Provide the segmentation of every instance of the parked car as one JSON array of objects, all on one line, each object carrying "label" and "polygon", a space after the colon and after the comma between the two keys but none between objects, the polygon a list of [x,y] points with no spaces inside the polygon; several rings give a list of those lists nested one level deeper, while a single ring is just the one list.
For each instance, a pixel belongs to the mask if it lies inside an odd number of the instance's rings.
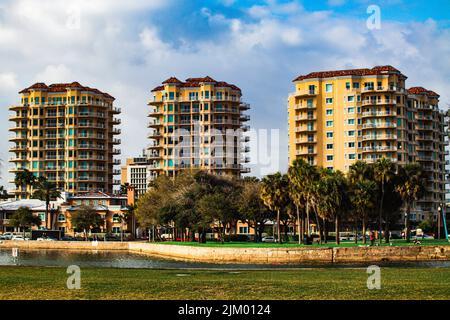
[{"label": "parked car", "polygon": [[21,241],[30,240],[27,238],[25,238],[21,235],[14,235],[11,240],[14,241]]},{"label": "parked car", "polygon": [[36,241],[56,241],[55,239],[47,237],[43,238],[45,237],[39,237],[41,238],[37,238]]},{"label": "parked car", "polygon": [[275,237],[271,236],[267,236],[263,238],[262,237],[262,242],[267,243],[272,243],[276,242],[275,239]]},{"label": "parked car", "polygon": [[8,233],[4,233],[1,237],[2,237],[2,240],[11,240],[13,238],[14,234],[10,232],[6,232]]}]

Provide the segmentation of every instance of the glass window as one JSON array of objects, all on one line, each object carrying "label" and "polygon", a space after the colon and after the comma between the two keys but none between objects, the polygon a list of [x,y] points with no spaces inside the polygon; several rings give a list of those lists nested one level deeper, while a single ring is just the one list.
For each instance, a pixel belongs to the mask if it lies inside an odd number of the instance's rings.
[{"label": "glass window", "polygon": [[334,159],[333,155],[327,155],[327,161],[333,161],[333,157]]},{"label": "glass window", "polygon": [[326,91],[327,93],[331,93],[333,90],[333,85],[331,84],[326,84]]},{"label": "glass window", "polygon": [[329,127],[333,127],[333,121],[326,121],[326,126]]},{"label": "glass window", "polygon": [[333,98],[326,98],[326,104],[332,104],[333,102]]},{"label": "glass window", "polygon": [[333,109],[327,109],[326,111],[326,115],[329,116],[333,115]]},{"label": "glass window", "polygon": [[327,138],[333,138],[333,132],[327,132],[326,134]]}]

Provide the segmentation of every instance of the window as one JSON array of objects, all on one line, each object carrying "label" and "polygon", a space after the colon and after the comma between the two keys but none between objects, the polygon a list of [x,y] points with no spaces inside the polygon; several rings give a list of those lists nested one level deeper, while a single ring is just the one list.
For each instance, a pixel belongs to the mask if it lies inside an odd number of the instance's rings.
[{"label": "window", "polygon": [[349,114],[353,114],[355,112],[355,108],[353,107],[349,107],[347,110],[347,111]]},{"label": "window", "polygon": [[348,131],[348,136],[353,136],[351,137],[355,136],[355,131],[351,130],[352,131]]},{"label": "window", "polygon": [[354,148],[355,147],[355,143],[353,142],[349,142],[348,144],[348,148]]},{"label": "window", "polygon": [[327,132],[326,134],[327,138],[333,138],[333,132]]},{"label": "window", "polygon": [[356,82],[353,83],[353,88],[355,89],[359,89],[360,88],[360,84]]},{"label": "window", "polygon": [[348,119],[348,125],[354,125],[355,123],[355,119]]},{"label": "window", "polygon": [[119,227],[113,227],[112,229],[112,233],[113,233],[117,234],[121,232],[121,228]]},{"label": "window", "polygon": [[61,213],[58,215],[58,222],[65,222],[66,220],[65,215]]},{"label": "window", "polygon": [[120,216],[118,214],[114,214],[113,218],[113,222],[116,223],[122,222],[121,221]]},{"label": "window", "polygon": [[354,102],[355,101],[355,97],[353,96],[348,96],[347,98],[348,102]]},{"label": "window", "polygon": [[332,104],[333,102],[333,98],[326,98],[326,104]]},{"label": "window", "polygon": [[327,144],[327,150],[332,150],[333,148],[333,144]]},{"label": "window", "polygon": [[351,89],[351,83],[350,82],[346,82],[346,89],[349,90]]},{"label": "window", "polygon": [[239,233],[242,234],[248,234],[248,227],[239,227]]},{"label": "window", "polygon": [[333,127],[333,121],[326,121],[326,127]]},{"label": "window", "polygon": [[326,92],[329,93],[333,92],[333,85],[331,84],[326,84]]},{"label": "window", "polygon": [[327,161],[333,161],[334,157],[333,155],[327,155]]},{"label": "window", "polygon": [[333,109],[326,109],[326,115],[328,116],[332,116],[333,114]]},{"label": "window", "polygon": [[356,155],[354,154],[349,154],[349,159],[351,160],[355,160],[356,159]]}]

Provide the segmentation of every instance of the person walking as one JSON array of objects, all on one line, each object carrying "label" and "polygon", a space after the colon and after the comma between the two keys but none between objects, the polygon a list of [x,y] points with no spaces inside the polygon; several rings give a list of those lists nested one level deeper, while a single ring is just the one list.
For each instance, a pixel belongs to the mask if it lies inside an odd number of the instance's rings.
[{"label": "person walking", "polygon": [[370,232],[370,239],[369,237],[371,245],[372,246],[374,246],[375,240],[376,240],[375,233],[373,230]]}]

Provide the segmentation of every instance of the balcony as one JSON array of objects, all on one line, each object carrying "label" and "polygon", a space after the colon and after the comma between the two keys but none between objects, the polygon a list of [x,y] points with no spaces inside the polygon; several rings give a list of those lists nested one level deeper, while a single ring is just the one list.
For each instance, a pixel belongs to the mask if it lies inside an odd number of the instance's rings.
[{"label": "balcony", "polygon": [[116,107],[112,107],[114,108],[111,108],[112,113],[115,114],[120,114],[121,112],[121,108]]},{"label": "balcony", "polygon": [[241,115],[240,118],[241,121],[249,121],[250,120],[250,116],[248,115]]},{"label": "balcony", "polygon": [[9,159],[9,162],[22,162],[27,161],[27,157],[25,156],[16,157],[18,156],[14,157],[13,157]]},{"label": "balcony", "polygon": [[378,111],[366,111],[368,112],[363,112],[363,117],[392,117],[397,116],[397,112]]},{"label": "balcony", "polygon": [[112,143],[116,145],[120,145],[121,143],[121,139],[114,138],[112,141]]},{"label": "balcony", "polygon": [[363,152],[386,152],[397,151],[397,147],[393,146],[365,146],[367,147],[363,147]]},{"label": "balcony", "polygon": [[119,159],[114,159],[113,161],[113,165],[120,165],[121,164],[121,160]]},{"label": "balcony", "polygon": [[316,109],[316,105],[310,104],[312,105],[305,104],[307,105],[304,105],[296,104],[295,107],[296,110],[312,110]]},{"label": "balcony", "polygon": [[379,135],[364,135],[363,137],[363,141],[378,140],[397,140],[397,135],[391,134],[383,134]]},{"label": "balcony", "polygon": [[291,96],[299,97],[316,96],[317,94],[316,90],[310,89],[306,89],[308,90],[298,90],[290,95],[293,95]]},{"label": "balcony", "polygon": [[297,116],[296,115],[295,120],[300,122],[301,121],[315,121],[316,119],[314,115],[300,115],[302,116]]},{"label": "balcony", "polygon": [[118,135],[121,134],[121,129],[115,128],[112,130],[112,132],[114,135]]},{"label": "balcony", "polygon": [[[149,126],[148,124],[148,128],[158,127],[163,125],[163,123],[158,120],[153,120],[155,121],[150,121]],[[191,122],[189,119],[189,123]]]},{"label": "balcony", "polygon": [[387,99],[377,100],[370,99],[366,99],[362,101],[362,106],[366,106],[381,105],[396,105],[397,103],[397,101],[392,99],[388,100]]},{"label": "balcony", "polygon": [[249,110],[250,108],[250,104],[246,103],[241,103],[240,105],[240,109],[243,110]]},{"label": "balcony", "polygon": [[118,125],[121,124],[121,119],[119,118],[113,118],[112,122],[114,125]]},{"label": "balcony", "polygon": [[119,149],[113,149],[112,154],[115,155],[120,155],[121,154],[121,150]]},{"label": "balcony", "polygon": [[318,142],[314,139],[296,139],[295,142],[297,144],[314,144]]},{"label": "balcony", "polygon": [[242,126],[241,127],[242,131],[246,132],[250,130],[250,127],[248,125],[244,125]]},{"label": "balcony", "polygon": [[385,123],[369,123],[363,124],[362,128],[364,129],[377,128],[396,128],[396,124],[394,123],[389,123],[383,122]]}]

